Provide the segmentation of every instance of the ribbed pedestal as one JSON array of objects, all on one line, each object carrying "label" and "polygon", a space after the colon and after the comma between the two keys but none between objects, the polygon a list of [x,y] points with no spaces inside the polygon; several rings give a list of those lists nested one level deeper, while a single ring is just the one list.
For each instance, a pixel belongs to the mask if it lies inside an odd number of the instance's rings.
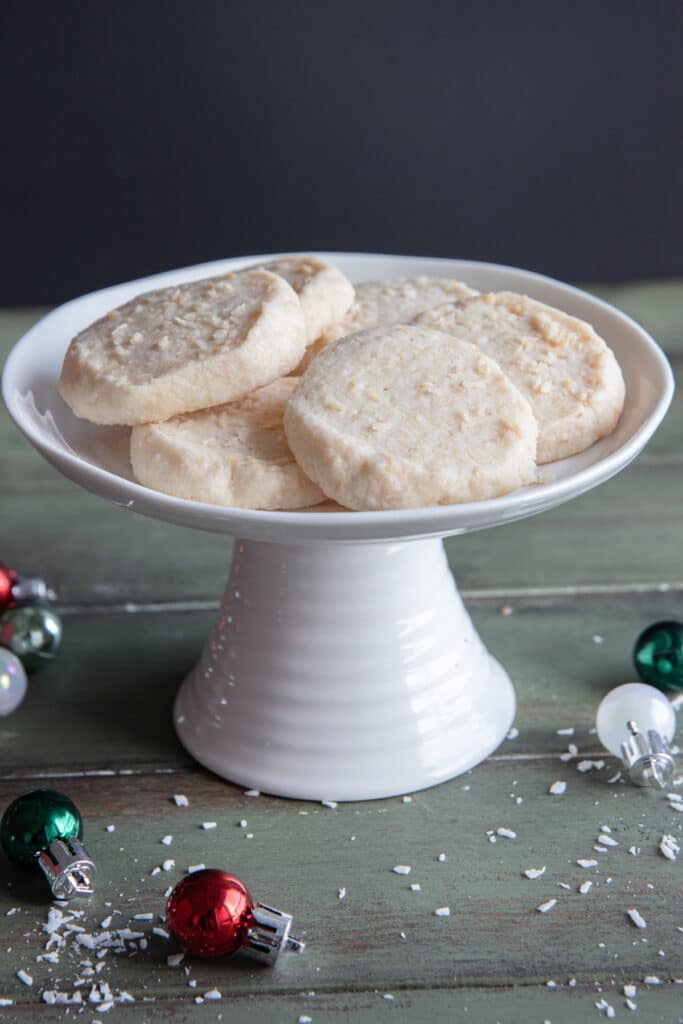
[{"label": "ribbed pedestal", "polygon": [[277,795],[307,799],[355,800],[385,797],[429,787],[469,769],[491,753],[503,739],[514,717],[515,699],[509,677],[483,646],[459,597],[439,539],[392,544],[290,546],[257,542],[236,542],[232,572],[218,620],[198,664],[181,687],[175,705],[175,725],[182,743],[199,762],[230,781]]}]

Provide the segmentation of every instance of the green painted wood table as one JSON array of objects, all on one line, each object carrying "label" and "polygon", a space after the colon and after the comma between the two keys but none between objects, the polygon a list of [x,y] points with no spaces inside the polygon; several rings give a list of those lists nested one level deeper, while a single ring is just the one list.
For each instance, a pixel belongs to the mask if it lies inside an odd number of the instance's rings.
[{"label": "green painted wood table", "polygon": [[[631,650],[639,630],[659,618],[683,618],[683,394],[678,394],[662,429],[632,467],[602,488],[538,518],[448,542],[448,551],[479,631],[513,676],[519,699],[516,736],[473,772],[432,790],[385,801],[327,807],[246,794],[195,766],[174,738],[170,711],[175,689],[198,653],[225,582],[229,552],[223,539],[128,515],[66,482],[35,453],[1,414],[2,559],[57,586],[66,631],[63,653],[49,669],[34,677],[22,708],[0,722],[0,806],[37,785],[67,790],[85,815],[87,845],[98,866],[96,897],[77,905],[83,915],[61,926],[61,947],[45,931],[49,904],[44,886],[3,862],[0,900],[0,996],[0,1020],[83,1019],[261,1022],[470,1021],[485,1024],[560,1024],[629,1016],[623,986],[636,985],[634,1020],[683,1021],[683,855],[674,863],[657,852],[662,833],[682,838],[683,819],[661,795],[616,781],[616,763],[601,752],[593,730],[595,708],[607,688],[633,677]],[[273,971],[244,961],[166,963],[174,948],[163,933],[164,892],[192,864],[230,867],[264,900],[291,912],[308,945],[304,955],[284,957]],[[664,346],[679,374],[683,357],[683,283],[674,281],[594,289],[640,320]],[[114,926],[144,933],[120,952],[87,948],[110,916]],[[2,353],[39,316],[39,310],[0,313]],[[609,828],[618,845],[595,853],[600,828]],[[648,928],[636,929],[625,912],[635,906]],[[557,780],[567,782],[563,796],[548,793]],[[527,868],[546,869],[536,880],[523,876]],[[411,865],[409,877],[392,871],[397,864]],[[189,806],[177,807],[173,794],[187,795]],[[553,898],[558,902],[547,914],[536,909]],[[33,981],[29,987],[16,976],[23,969]],[[582,857],[598,861],[595,867],[579,867]],[[563,759],[571,742],[579,753]]]}]

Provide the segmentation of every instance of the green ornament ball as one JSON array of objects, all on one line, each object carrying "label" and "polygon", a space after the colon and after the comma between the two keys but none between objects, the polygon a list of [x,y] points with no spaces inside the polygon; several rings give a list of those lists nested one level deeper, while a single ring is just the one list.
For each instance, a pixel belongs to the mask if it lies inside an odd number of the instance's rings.
[{"label": "green ornament ball", "polygon": [[19,658],[27,671],[32,672],[46,665],[56,654],[61,644],[62,634],[62,626],[58,615],[46,606],[36,604],[18,606],[7,610],[0,618],[0,645],[9,649]]},{"label": "green ornament ball", "polygon": [[683,692],[683,623],[672,621],[662,621],[649,626],[638,638],[634,651],[634,663],[639,676],[646,683],[666,692]]},{"label": "green ornament ball", "polygon": [[46,850],[54,839],[82,838],[83,828],[80,813],[72,801],[64,794],[51,790],[35,790],[15,799],[6,810],[0,823],[0,842],[7,857],[15,863],[26,865],[32,864],[38,852]]}]

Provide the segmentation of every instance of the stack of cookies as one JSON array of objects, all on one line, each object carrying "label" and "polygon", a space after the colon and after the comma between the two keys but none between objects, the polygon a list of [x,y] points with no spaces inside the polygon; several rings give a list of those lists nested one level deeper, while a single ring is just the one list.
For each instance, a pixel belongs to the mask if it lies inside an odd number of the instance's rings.
[{"label": "stack of cookies", "polygon": [[59,390],[76,415],[96,423],[131,425],[131,463],[136,478],[144,485],[175,496],[218,505],[259,509],[297,509],[331,499],[352,510],[395,509],[466,502],[496,497],[535,481],[536,465],[575,455],[614,429],[624,403],[624,382],[613,352],[588,324],[527,297],[506,292],[479,294],[459,280],[424,277],[360,283],[355,289],[339,270],[317,257],[291,256],[233,273],[143,294],[101,318],[71,341],[62,370]]}]

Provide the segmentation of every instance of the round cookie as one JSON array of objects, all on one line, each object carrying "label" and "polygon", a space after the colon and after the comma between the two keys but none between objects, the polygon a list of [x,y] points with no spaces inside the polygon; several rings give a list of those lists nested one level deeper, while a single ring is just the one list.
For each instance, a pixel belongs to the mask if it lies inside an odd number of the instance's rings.
[{"label": "round cookie", "polygon": [[414,321],[419,325],[445,331],[474,344],[496,361],[529,402],[538,422],[538,463],[545,463],[565,458],[584,450],[614,429],[623,408],[624,384],[620,368],[611,350],[588,324],[542,303],[514,293],[503,292],[487,294],[438,307],[422,313]]},{"label": "round cookie", "polygon": [[144,293],[109,313],[77,335],[66,352],[59,384],[60,393],[76,415],[100,424],[133,424],[164,420],[172,416],[235,400],[293,370],[305,351],[306,326],[297,295],[283,278],[259,268]]},{"label": "round cookie", "polygon": [[344,274],[334,266],[315,256],[289,256],[270,261],[259,266],[284,278],[294,290],[299,298],[307,327],[307,344],[311,343],[341,320],[352,305],[354,298],[354,287]]},{"label": "round cookie", "polygon": [[302,373],[317,355],[333,340],[365,329],[383,324],[410,322],[419,312],[447,302],[479,294],[459,280],[439,277],[418,276],[414,278],[401,278],[363,282],[355,286],[355,300],[345,316],[326,330],[309,346],[303,360],[295,372]]},{"label": "round cookie", "polygon": [[286,403],[298,382],[293,378],[282,378],[236,402],[176,417],[165,422],[135,426],[131,433],[131,462],[135,476],[144,485],[174,496],[217,505],[257,509],[296,509],[316,504],[326,499],[319,488],[306,477],[296,463],[286,441],[283,429],[283,414]]},{"label": "round cookie", "polygon": [[287,440],[302,469],[329,497],[354,510],[395,509],[472,501],[495,497],[534,481],[537,425],[528,403],[498,367],[476,347],[445,333],[410,324],[375,328],[352,335],[326,348],[307,370],[286,406],[284,423]]}]

